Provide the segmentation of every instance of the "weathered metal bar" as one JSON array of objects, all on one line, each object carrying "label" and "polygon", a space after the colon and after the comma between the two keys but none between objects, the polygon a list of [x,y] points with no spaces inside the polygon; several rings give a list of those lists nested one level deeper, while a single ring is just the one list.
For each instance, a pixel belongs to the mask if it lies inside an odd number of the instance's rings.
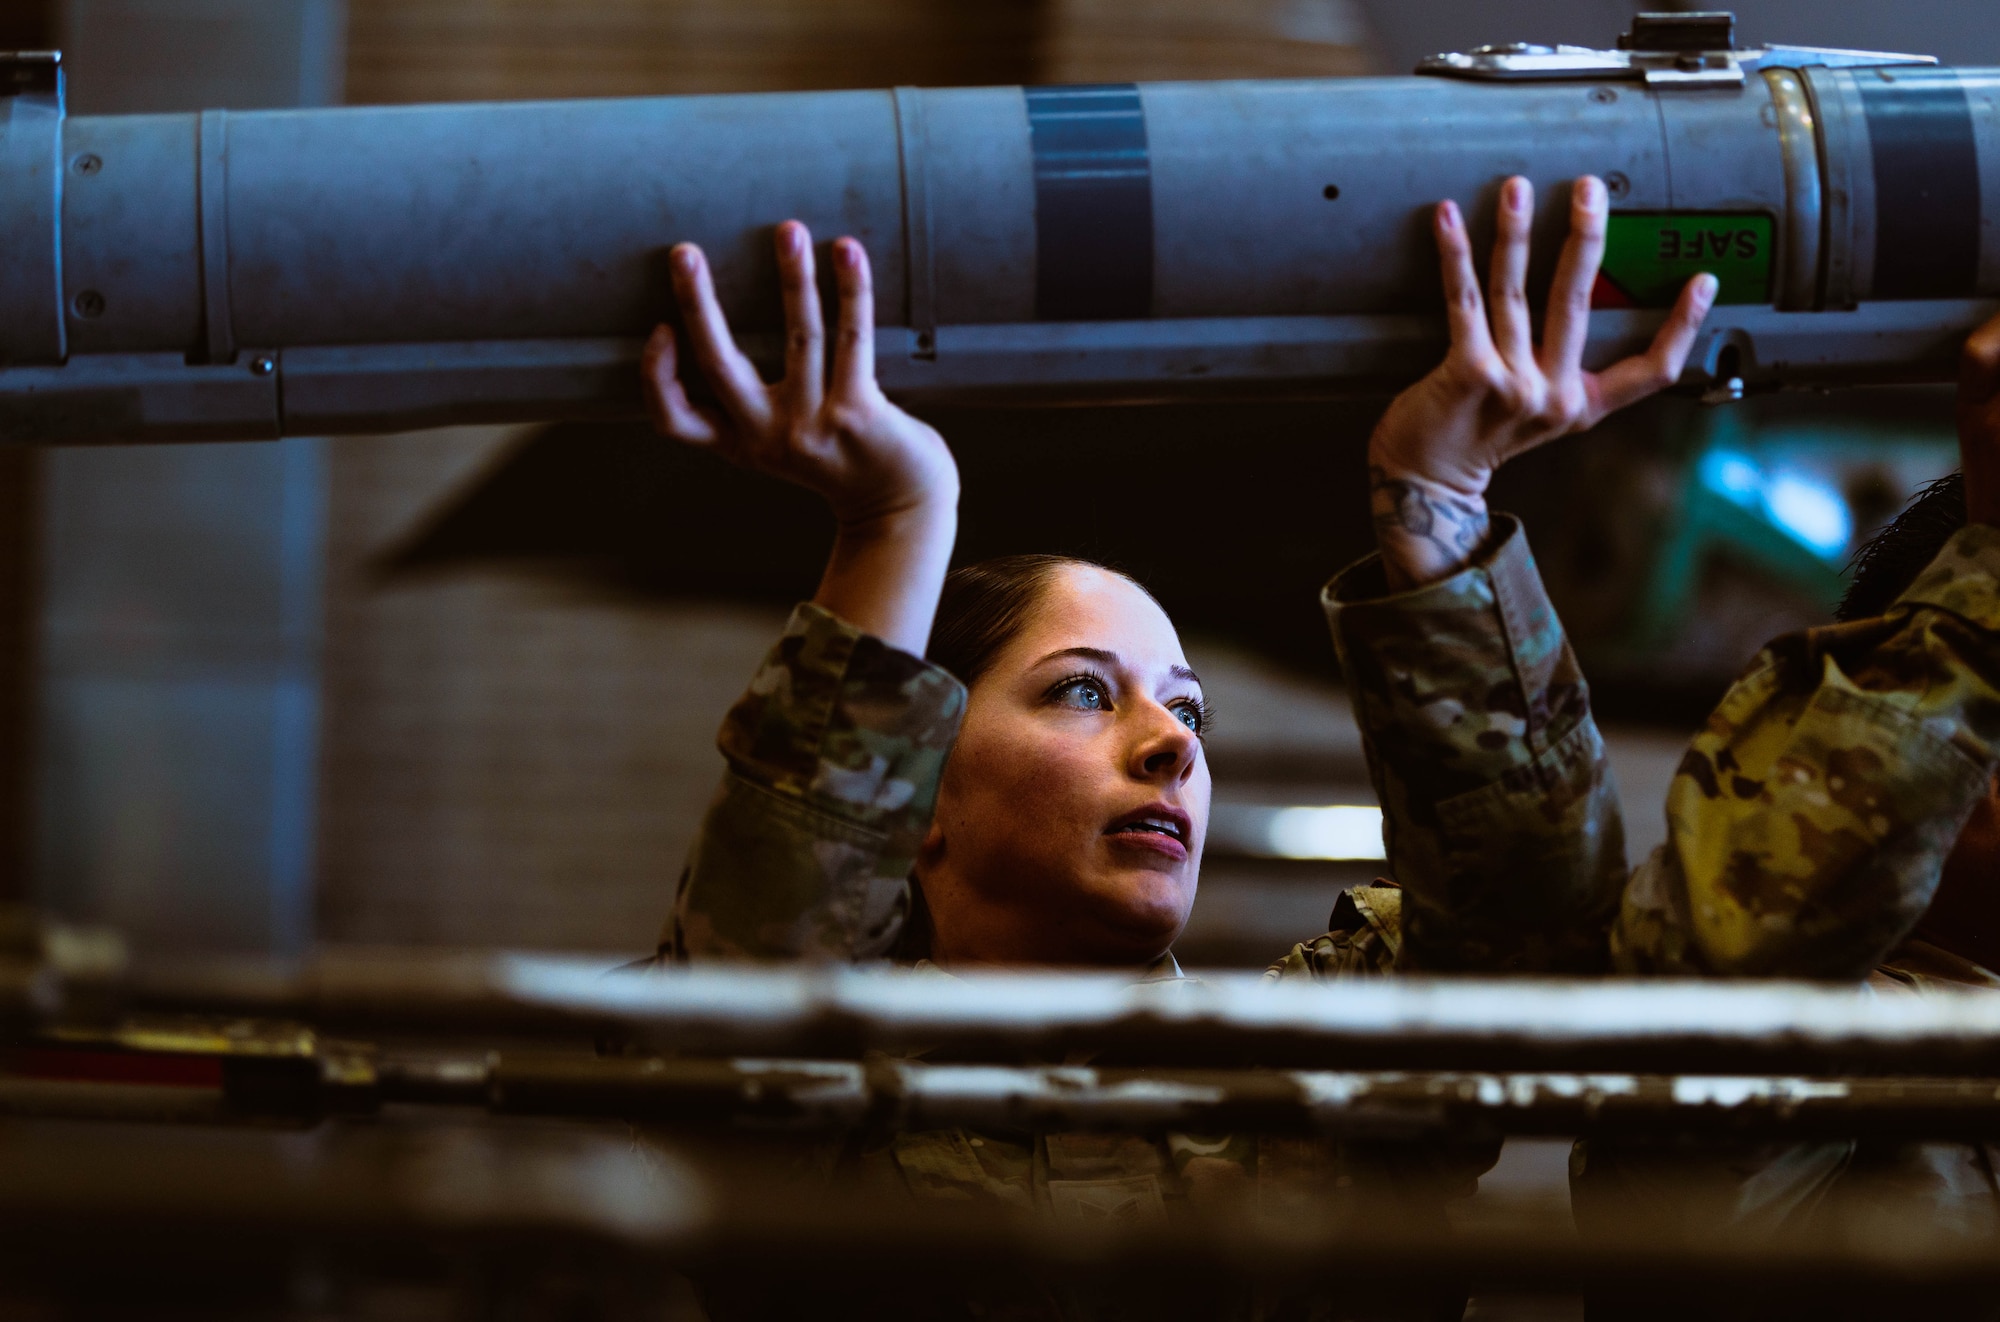
[{"label": "weathered metal bar", "polygon": [[1451,196],[1484,228],[1498,181],[1519,172],[1538,184],[1540,271],[1564,228],[1566,182],[1588,172],[1606,180],[1614,211],[1593,363],[1642,344],[1680,283],[1707,268],[1724,282],[1685,384],[1777,387],[1946,378],[1962,333],[2000,305],[2000,70],[1941,70],[1927,57],[1790,48],[1646,51],[1646,40],[1683,38],[1642,21],[1630,51],[1494,52],[1432,62],[1420,78],[922,90],[65,118],[56,56],[12,56],[0,85],[0,232],[10,239],[0,286],[0,435],[15,440],[188,438],[634,414],[637,339],[669,311],[661,260],[674,241],[702,242],[735,325],[755,335],[772,331],[778,304],[767,229],[786,216],[867,242],[877,266],[878,363],[885,387],[907,398],[1164,398],[1216,391],[1306,394],[1394,385],[1428,369],[1444,337],[1426,208]]},{"label": "weathered metal bar", "polygon": [[818,1134],[967,1127],[1013,1131],[1239,1132],[1396,1139],[1425,1135],[1716,1135],[1765,1141],[1885,1134],[1901,1141],[2000,1138],[2000,1082],[1992,1079],[1763,1077],[1612,1074],[1145,1068],[928,1063],[877,1056],[864,1061],[608,1056],[572,1050],[410,1050],[321,1040],[311,1031],[279,1024],[152,1020],[126,1022],[107,1032],[34,1037],[0,1047],[0,1114],[228,1124],[319,1121],[329,1116],[378,1112],[383,1105],[472,1106],[503,1114],[614,1118],[677,1128],[726,1128]]},{"label": "weathered metal bar", "polygon": [[475,1059],[382,1059],[378,1068],[381,1101],[476,1104],[504,1114],[610,1117],[673,1127],[725,1126],[806,1132],[870,1129],[886,1132],[962,1127],[1006,1131],[1236,1132],[1389,1139],[1450,1135],[1698,1135],[1770,1141],[1883,1135],[1904,1142],[2000,1137],[2000,1085],[1991,1079],[1865,1078],[1134,1069],[1061,1066],[935,1065],[903,1060],[839,1061],[595,1057],[510,1051]]},{"label": "weathered metal bar", "polygon": [[227,1014],[295,1021],[332,1033],[384,1034],[431,1032],[621,1040],[634,1048],[728,1056],[859,1058],[866,1051],[943,1050],[956,1059],[1062,1060],[1072,1051],[1095,1051],[1098,1064],[1665,1073],[2000,1075],[2000,996],[1976,991],[1899,996],[1811,984],[1704,981],[1392,979],[1280,984],[1245,974],[1136,985],[1110,974],[1015,973],[952,977],[853,967],[705,966],[610,976],[596,962],[565,958],[334,952],[299,968],[220,960],[76,977],[48,1003],[59,1020],[65,998],[82,1014],[116,1011]]}]

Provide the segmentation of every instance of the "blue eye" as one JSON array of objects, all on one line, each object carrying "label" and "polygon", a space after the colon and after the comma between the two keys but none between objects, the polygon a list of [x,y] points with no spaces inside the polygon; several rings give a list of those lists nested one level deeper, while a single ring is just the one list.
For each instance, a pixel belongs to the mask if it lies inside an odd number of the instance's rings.
[{"label": "blue eye", "polygon": [[1199,735],[1203,729],[1203,722],[1199,709],[1191,704],[1174,707],[1174,714],[1190,731]]},{"label": "blue eye", "polygon": [[1110,705],[1103,686],[1099,681],[1089,678],[1076,678],[1064,682],[1055,690],[1052,696],[1061,705],[1084,710],[1106,710]]}]

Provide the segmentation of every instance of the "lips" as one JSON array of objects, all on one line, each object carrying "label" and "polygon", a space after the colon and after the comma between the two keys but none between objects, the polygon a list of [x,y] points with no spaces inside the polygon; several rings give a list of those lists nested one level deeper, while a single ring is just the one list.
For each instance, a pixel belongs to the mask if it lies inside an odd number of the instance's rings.
[{"label": "lips", "polygon": [[1125,843],[1151,848],[1182,858],[1186,857],[1191,841],[1191,819],[1184,811],[1163,803],[1154,803],[1115,819],[1104,833]]}]

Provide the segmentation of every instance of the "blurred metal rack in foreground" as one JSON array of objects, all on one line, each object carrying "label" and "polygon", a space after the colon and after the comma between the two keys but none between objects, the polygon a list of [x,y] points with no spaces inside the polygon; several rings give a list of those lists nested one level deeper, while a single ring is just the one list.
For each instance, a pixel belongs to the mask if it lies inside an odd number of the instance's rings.
[{"label": "blurred metal rack in foreground", "polygon": [[1991,1299],[2000,1287],[2000,1237],[1864,1199],[1812,1235],[1718,1233],[1635,1206],[1594,1216],[1586,1232],[1536,1223],[1442,1226],[1382,1195],[1319,1188],[1304,1202],[1188,1208],[1163,1224],[1064,1225],[1004,1204],[915,1202],[857,1182],[797,1180],[799,1152],[933,1128],[1279,1135],[1419,1146],[1535,1133],[1690,1143],[2000,1139],[2000,995],[1888,996],[1807,984],[1412,979],[1281,985],[1243,977],[1136,984],[1112,976],[1050,973],[961,978],[842,968],[697,968],[613,974],[579,959],[335,951],[304,965],[132,962],[104,938],[18,924],[0,949],[0,1306],[21,1295],[125,1309],[222,1288],[197,1270],[220,1241],[251,1266],[227,1280],[260,1318],[315,1279],[350,1282],[413,1274],[485,1297],[459,1315],[542,1317],[522,1291],[564,1281],[653,1317],[676,1272],[778,1274],[812,1284],[818,1301],[894,1277],[949,1293],[979,1274],[1023,1272],[1187,1304],[1240,1284],[1314,1283],[1365,1242],[1368,1281],[1388,1299],[1409,1280],[1462,1279],[1481,1291],[1640,1289],[1910,1311]]},{"label": "blurred metal rack in foreground", "polygon": [[102,1035],[67,1033],[0,1049],[0,1115],[201,1123],[309,1126],[329,1117],[379,1115],[389,1106],[473,1107],[497,1115],[624,1120],[679,1131],[734,1129],[766,1134],[874,1134],[963,1127],[1013,1132],[1248,1133],[1390,1141],[1508,1136],[1669,1135],[1771,1141],[1871,1136],[1916,1141],[2000,1138],[2000,1080],[1986,1078],[1777,1076],[1532,1072],[1204,1069],[929,1063],[878,1056],[862,1061],[601,1056],[573,1049],[417,1050],[318,1040],[311,1032],[284,1025],[132,1023]]},{"label": "blurred metal rack in foreground", "polygon": [[611,1117],[674,1126],[877,1131],[951,1126],[1344,1135],[1675,1133],[1795,1138],[1887,1133],[1911,1139],[2000,1137],[2000,996],[1977,991],[1901,996],[1798,983],[1403,978],[1284,984],[1241,975],[1136,984],[1109,974],[1015,973],[967,977],[825,966],[672,968],[610,974],[592,961],[531,956],[349,950],[297,965],[222,959],[171,964],[129,962],[111,940],[28,927],[0,963],[0,989],[12,1026],[0,1055],[0,1113],[298,1123],[407,1103],[477,1107],[494,1113]]},{"label": "blurred metal rack in foreground", "polygon": [[2000,1075],[2000,996],[1974,990],[1888,997],[1864,989],[1781,982],[1415,978],[1273,983],[1249,974],[1139,983],[1112,974],[1012,973],[961,977],[836,966],[704,966],[607,975],[601,963],[571,958],[377,951],[331,953],[299,966],[224,959],[173,964],[133,963],[74,939],[50,944],[46,956],[0,966],[0,1007],[24,1027],[107,1025],[132,1014],[228,1016],[303,1023],[324,1034],[447,1036],[620,1043],[621,1049],[721,1056],[858,1058],[866,1052],[929,1053],[934,1060],[1060,1061],[1093,1051],[1093,1063],[1135,1066],[1675,1073]]}]

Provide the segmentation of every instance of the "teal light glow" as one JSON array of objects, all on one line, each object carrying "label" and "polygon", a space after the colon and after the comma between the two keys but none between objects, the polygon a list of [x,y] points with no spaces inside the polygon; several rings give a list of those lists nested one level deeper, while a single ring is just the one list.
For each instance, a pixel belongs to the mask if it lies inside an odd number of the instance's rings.
[{"label": "teal light glow", "polygon": [[1703,457],[1698,468],[1700,482],[1710,490],[1742,508],[1753,511],[1796,542],[1824,558],[1835,559],[1846,553],[1854,533],[1853,516],[1844,495],[1821,475],[1782,463],[1766,466],[1737,451],[1716,448]]}]

